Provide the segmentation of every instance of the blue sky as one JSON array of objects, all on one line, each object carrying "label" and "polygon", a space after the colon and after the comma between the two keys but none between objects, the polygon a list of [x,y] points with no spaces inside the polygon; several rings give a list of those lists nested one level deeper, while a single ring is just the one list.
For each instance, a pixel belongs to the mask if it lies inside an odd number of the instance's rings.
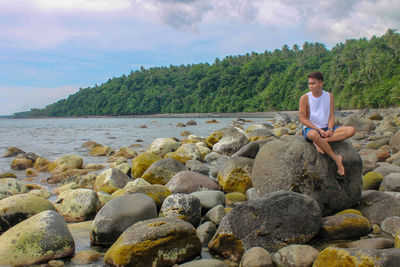
[{"label": "blue sky", "polygon": [[300,0],[108,0],[0,0],[0,115],[6,115],[35,108],[42,108],[83,88],[106,82],[109,78],[118,77],[141,67],[164,66],[205,62],[212,62],[218,57],[278,49],[284,44],[301,46],[305,41],[324,43],[329,48],[350,38],[369,37],[384,34],[388,28],[400,29],[400,0],[322,0],[318,1]]}]

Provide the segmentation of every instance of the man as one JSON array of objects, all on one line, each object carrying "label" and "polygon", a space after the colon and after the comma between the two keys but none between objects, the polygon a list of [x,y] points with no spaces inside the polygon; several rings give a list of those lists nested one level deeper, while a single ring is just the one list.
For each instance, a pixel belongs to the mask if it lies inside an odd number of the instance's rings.
[{"label": "man", "polygon": [[301,96],[299,106],[299,115],[300,121],[304,126],[303,131],[303,135],[307,141],[313,142],[318,152],[323,154],[325,153],[334,160],[338,168],[338,174],[342,176],[346,173],[343,164],[343,159],[342,155],[336,154],[328,143],[346,139],[354,135],[355,131],[354,127],[350,126],[345,126],[339,127],[334,125],[335,121],[334,114],[334,99],[333,94],[322,90],[323,86],[323,75],[317,71],[309,74],[308,77],[308,86],[311,91]]}]

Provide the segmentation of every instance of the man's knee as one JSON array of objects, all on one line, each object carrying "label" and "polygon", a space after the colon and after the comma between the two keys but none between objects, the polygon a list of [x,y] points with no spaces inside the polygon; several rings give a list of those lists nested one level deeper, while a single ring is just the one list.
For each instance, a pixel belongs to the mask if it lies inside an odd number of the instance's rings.
[{"label": "man's knee", "polygon": [[320,138],[321,138],[319,133],[315,130],[309,130],[307,134],[307,138],[314,141]]},{"label": "man's knee", "polygon": [[348,138],[353,136],[355,133],[355,127],[351,126],[347,126],[346,129],[346,133],[347,131]]}]

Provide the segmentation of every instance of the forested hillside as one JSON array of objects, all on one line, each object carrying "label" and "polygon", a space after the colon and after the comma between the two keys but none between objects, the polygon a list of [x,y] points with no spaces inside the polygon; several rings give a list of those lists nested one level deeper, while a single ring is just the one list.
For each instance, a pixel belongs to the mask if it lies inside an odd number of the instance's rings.
[{"label": "forested hillside", "polygon": [[336,97],[336,107],[340,109],[348,109],[369,107],[374,108],[382,108],[392,106],[400,106],[400,34],[389,29],[384,36],[367,39],[351,40],[338,44],[329,51],[322,43],[304,43],[302,47],[295,45],[291,48],[285,45],[279,50],[235,56],[228,56],[221,60],[217,58],[213,64],[197,64],[141,69],[120,77],[111,79],[99,86],[81,89],[77,93],[50,105],[43,109],[33,109],[29,112],[18,113],[14,116],[64,116],[109,115],[206,112],[244,112],[290,110],[297,110],[299,97],[307,91],[307,74],[314,70],[320,70],[325,76],[325,90],[333,92]]}]

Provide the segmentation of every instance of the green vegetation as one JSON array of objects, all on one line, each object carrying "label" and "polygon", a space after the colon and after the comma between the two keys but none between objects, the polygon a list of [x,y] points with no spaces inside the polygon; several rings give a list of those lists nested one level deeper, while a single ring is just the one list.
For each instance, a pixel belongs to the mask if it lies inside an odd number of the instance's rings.
[{"label": "green vegetation", "polygon": [[33,109],[27,113],[18,113],[14,116],[63,116],[114,115],[205,112],[245,112],[291,110],[297,110],[299,97],[308,91],[307,84],[307,74],[314,70],[319,70],[324,74],[326,90],[334,93],[337,108],[342,109],[365,108],[382,108],[400,105],[400,34],[390,29],[383,36],[367,39],[351,40],[338,44],[329,51],[322,43],[304,43],[302,47],[295,45],[291,48],[286,45],[272,52],[254,53],[238,56],[228,56],[221,60],[217,59],[212,63],[149,68],[133,71],[127,76],[110,79],[104,84],[90,88],[80,89],[77,93],[50,105],[43,109]]}]

